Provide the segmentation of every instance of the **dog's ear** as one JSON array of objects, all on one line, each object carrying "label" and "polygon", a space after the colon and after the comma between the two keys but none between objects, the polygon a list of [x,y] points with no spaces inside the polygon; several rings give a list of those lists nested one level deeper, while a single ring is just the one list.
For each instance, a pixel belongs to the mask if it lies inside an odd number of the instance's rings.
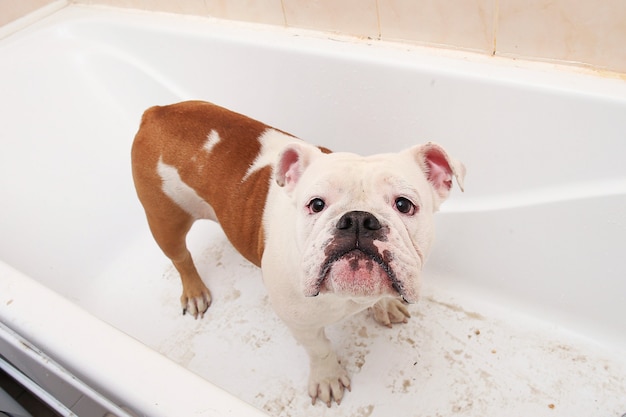
[{"label": "dog's ear", "polygon": [[454,176],[462,192],[464,190],[464,179],[466,172],[465,166],[459,161],[449,156],[445,150],[440,146],[432,142],[421,145],[417,145],[409,150],[419,165],[441,200],[445,200],[448,196],[452,187],[452,179]]},{"label": "dog's ear", "polygon": [[321,150],[313,146],[303,143],[292,143],[285,148],[280,154],[276,168],[275,179],[278,185],[285,188],[287,192],[291,192],[312,160],[316,157],[322,154]]}]

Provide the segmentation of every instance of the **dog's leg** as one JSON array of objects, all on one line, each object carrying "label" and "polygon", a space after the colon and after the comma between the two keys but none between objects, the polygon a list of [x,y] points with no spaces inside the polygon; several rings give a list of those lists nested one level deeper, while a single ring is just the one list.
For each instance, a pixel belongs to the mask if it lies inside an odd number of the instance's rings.
[{"label": "dog's leg", "polygon": [[310,361],[310,371],[308,389],[309,394],[312,399],[312,404],[314,404],[318,398],[330,407],[333,400],[339,405],[343,397],[344,389],[350,390],[350,380],[344,367],[340,364],[329,339],[327,338],[323,327],[317,328],[306,327],[306,328],[289,326],[292,332],[297,341],[301,343],[307,351]]},{"label": "dog's leg", "polygon": [[371,309],[375,320],[379,323],[391,328],[393,323],[406,323],[411,316],[405,304],[400,299],[396,298],[386,297],[377,302]]},{"label": "dog's leg", "polygon": [[163,198],[158,203],[149,205],[157,212],[146,212],[149,225],[155,240],[166,256],[170,259],[180,275],[183,288],[183,292],[180,299],[184,314],[188,313],[197,318],[200,314],[201,318],[208,308],[211,302],[210,292],[201,279],[193,262],[191,255],[186,246],[186,236],[195,220],[188,214],[163,194]]}]

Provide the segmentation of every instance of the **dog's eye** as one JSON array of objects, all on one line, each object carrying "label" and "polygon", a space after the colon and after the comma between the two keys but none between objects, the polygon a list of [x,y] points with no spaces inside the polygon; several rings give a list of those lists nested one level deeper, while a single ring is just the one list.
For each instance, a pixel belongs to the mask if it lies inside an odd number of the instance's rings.
[{"label": "dog's eye", "polygon": [[311,200],[307,206],[309,208],[309,212],[312,213],[318,213],[325,209],[326,204],[325,201],[320,198],[315,198]]},{"label": "dog's eye", "polygon": [[414,203],[413,203],[408,199],[404,197],[398,197],[395,201],[395,207],[397,211],[403,214],[412,215],[416,213],[417,209],[417,208]]}]

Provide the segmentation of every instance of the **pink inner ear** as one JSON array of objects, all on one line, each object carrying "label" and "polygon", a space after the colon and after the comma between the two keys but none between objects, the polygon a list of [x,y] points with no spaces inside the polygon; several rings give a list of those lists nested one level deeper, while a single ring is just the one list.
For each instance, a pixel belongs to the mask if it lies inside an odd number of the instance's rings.
[{"label": "pink inner ear", "polygon": [[453,173],[444,154],[435,149],[431,149],[426,153],[425,158],[428,165],[428,180],[433,184],[436,189],[450,190],[452,186],[452,177]]},{"label": "pink inner ear", "polygon": [[280,161],[279,172],[279,177],[281,177],[280,186],[287,186],[295,184],[298,180],[301,174],[299,164],[299,154],[293,149],[289,149],[284,152]]}]

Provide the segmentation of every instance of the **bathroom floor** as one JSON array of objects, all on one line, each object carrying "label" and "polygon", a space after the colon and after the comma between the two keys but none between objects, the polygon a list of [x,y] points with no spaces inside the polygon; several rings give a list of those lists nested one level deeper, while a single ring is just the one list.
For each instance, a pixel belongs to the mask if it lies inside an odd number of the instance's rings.
[{"label": "bathroom floor", "polygon": [[462,299],[436,283],[435,277],[426,277],[422,300],[411,308],[412,317],[407,324],[387,328],[376,324],[366,311],[328,328],[328,334],[352,378],[352,392],[348,393],[340,406],[329,409],[321,402],[312,407],[306,391],[308,364],[304,349],[296,343],[269,305],[259,270],[245,261],[232,248],[216,225],[206,222],[195,225],[189,240],[199,271],[212,290],[213,303],[203,319],[182,316],[179,303],[180,283],[177,274],[147,235],[125,248],[117,262],[75,300],[93,313],[139,339],[159,352],[273,416],[298,416],[306,409],[307,416],[386,416],[394,414],[428,416],[480,416],[506,414],[512,416],[598,415],[619,417],[626,413],[626,364],[618,352],[611,352],[553,325],[523,316],[481,300]]}]

